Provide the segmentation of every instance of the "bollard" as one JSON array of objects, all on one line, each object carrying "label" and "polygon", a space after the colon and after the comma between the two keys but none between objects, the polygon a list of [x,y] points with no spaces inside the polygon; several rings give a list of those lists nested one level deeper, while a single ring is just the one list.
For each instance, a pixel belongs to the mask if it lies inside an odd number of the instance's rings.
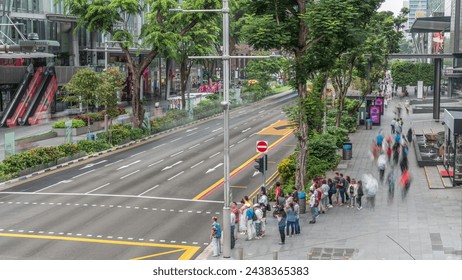
[{"label": "bollard", "polygon": [[237,248],[238,254],[238,260],[243,260],[243,248]]},{"label": "bollard", "polygon": [[278,260],[278,251],[274,250],[276,251],[273,251],[273,260]]}]

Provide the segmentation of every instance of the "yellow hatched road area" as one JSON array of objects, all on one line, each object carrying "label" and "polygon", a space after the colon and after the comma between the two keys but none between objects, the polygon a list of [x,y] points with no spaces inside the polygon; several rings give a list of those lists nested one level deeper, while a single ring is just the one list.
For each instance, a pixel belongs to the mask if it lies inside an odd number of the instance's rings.
[{"label": "yellow hatched road area", "polygon": [[295,127],[296,126],[289,121],[287,120],[280,120],[263,129],[259,132],[256,134],[263,135],[275,135],[280,136],[284,135],[290,131],[293,131]]}]

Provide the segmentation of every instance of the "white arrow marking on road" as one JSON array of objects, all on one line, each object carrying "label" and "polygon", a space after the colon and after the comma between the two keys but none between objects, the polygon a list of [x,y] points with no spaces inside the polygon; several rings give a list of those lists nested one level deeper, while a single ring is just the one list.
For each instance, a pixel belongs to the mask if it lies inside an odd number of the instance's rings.
[{"label": "white arrow marking on road", "polygon": [[186,132],[190,132],[198,129],[197,127],[195,128],[194,128],[186,130]]},{"label": "white arrow marking on road", "polygon": [[80,170],[81,170],[92,167],[99,164],[106,162],[108,160],[103,160],[101,161],[96,163],[92,163],[88,164],[85,166],[79,169]]},{"label": "white arrow marking on road", "polygon": [[221,163],[219,164],[213,168],[209,169],[206,173],[207,174],[211,172],[215,171],[215,169],[223,165],[223,163]]},{"label": "white arrow marking on road", "polygon": [[141,161],[142,160],[138,160],[136,161],[131,163],[120,167],[116,170],[118,170],[123,169],[128,167]]},{"label": "white arrow marking on road", "polygon": [[242,131],[242,133],[244,133],[252,129],[250,128],[248,128]]},{"label": "white arrow marking on road", "polygon": [[260,173],[259,171],[255,171],[252,177],[253,177]]},{"label": "white arrow marking on road", "polygon": [[181,161],[175,163],[170,166],[168,166],[162,169],[161,171],[166,171],[164,170],[170,169],[175,166],[183,162]]}]

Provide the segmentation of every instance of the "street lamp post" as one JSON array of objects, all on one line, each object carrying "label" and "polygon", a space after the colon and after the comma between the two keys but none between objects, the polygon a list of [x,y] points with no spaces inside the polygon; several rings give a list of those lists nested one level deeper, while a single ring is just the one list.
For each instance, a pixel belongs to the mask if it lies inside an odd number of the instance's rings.
[{"label": "street lamp post", "polygon": [[[220,56],[190,56],[189,59],[222,59],[223,63],[223,101],[221,102],[224,112],[224,165],[224,195],[223,218],[223,230],[225,233],[223,237],[223,258],[230,258],[231,248],[231,240],[230,205],[231,194],[230,190],[229,151],[229,98],[230,58],[243,58],[240,56],[229,56],[229,9],[228,0],[222,0],[222,9],[196,10],[183,10],[182,8],[172,9],[169,11],[184,12],[188,12],[192,13],[197,12],[219,12],[223,14],[223,54]],[[271,58],[280,57],[277,55],[271,55],[267,56],[245,56],[245,58]]]}]

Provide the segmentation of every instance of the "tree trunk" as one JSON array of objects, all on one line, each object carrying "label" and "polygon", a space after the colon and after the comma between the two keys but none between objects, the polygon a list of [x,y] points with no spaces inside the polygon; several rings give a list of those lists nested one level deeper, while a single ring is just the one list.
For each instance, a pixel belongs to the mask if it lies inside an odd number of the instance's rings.
[{"label": "tree trunk", "polygon": [[133,122],[133,126],[136,128],[140,128],[144,119],[144,109],[141,102],[140,97],[140,88],[141,74],[139,74],[143,72],[136,71],[133,75],[133,93],[132,100]]},{"label": "tree trunk", "polygon": [[300,191],[304,191],[306,182],[307,161],[307,157],[308,145],[307,146],[308,138],[308,124],[306,120],[306,108],[305,104],[306,96],[306,83],[298,83],[298,91],[299,99],[298,97],[300,111],[299,116],[299,125],[298,130],[296,133],[298,141],[298,154],[296,171],[295,178],[295,184],[296,188]]}]

